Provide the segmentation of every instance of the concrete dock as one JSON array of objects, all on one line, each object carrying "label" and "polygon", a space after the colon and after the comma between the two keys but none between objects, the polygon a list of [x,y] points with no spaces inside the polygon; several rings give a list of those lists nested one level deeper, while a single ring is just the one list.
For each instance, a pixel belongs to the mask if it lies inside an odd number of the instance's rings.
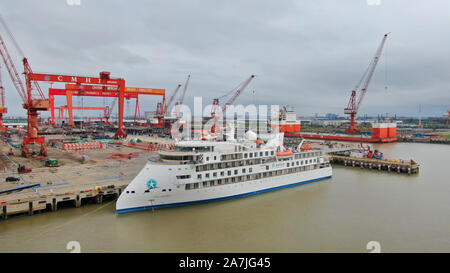
[{"label": "concrete dock", "polygon": [[392,160],[383,160],[366,158],[362,158],[331,154],[329,154],[330,162],[333,164],[338,164],[351,167],[356,167],[376,170],[410,174],[419,173],[419,164],[411,160],[410,161]]},{"label": "concrete dock", "polygon": [[[0,173],[0,192],[7,192],[0,195],[0,219],[7,219],[9,215],[22,214],[32,215],[43,211],[56,211],[59,205],[78,207],[88,202],[102,203],[104,197],[111,198],[117,198],[125,188],[143,167],[146,163],[148,158],[157,156],[155,151],[148,151],[119,144],[108,144],[108,148],[97,150],[89,150],[77,152],[73,151],[68,152],[54,147],[48,147],[49,157],[59,158],[63,166],[57,167],[44,167],[44,158],[22,158],[18,149],[13,152],[18,156],[9,156],[7,150],[11,149],[3,142],[0,146],[0,162],[2,169]],[[18,163],[32,168],[32,172],[18,174],[17,169]],[[89,161],[85,164],[81,164],[81,156],[89,156]],[[6,181],[8,177],[19,179],[18,181]],[[130,154],[134,156],[117,156]]]}]

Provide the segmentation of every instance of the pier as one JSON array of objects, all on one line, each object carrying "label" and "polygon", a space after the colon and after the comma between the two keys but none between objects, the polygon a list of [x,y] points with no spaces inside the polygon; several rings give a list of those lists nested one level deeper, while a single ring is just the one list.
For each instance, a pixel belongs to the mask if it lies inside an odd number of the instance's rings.
[{"label": "pier", "polygon": [[338,164],[350,167],[358,168],[362,168],[375,170],[409,174],[414,174],[419,172],[419,164],[412,160],[408,161],[396,160],[383,160],[366,158],[362,158],[331,154],[329,154],[330,162],[333,164]]},{"label": "pier", "polygon": [[[121,143],[107,145],[106,149],[87,151],[76,153],[72,151],[64,151],[60,149],[49,147],[49,152],[54,156],[60,159],[63,165],[59,167],[45,167],[42,159],[26,159],[19,156],[9,156],[4,152],[0,155],[0,163],[5,167],[0,174],[0,219],[7,219],[12,215],[26,214],[31,215],[45,211],[56,211],[60,206],[77,208],[88,203],[101,203],[106,199],[110,200],[118,197],[129,183],[145,165],[149,157],[156,156],[154,151],[144,151],[138,148],[125,146]],[[30,173],[18,173],[16,169],[18,163],[33,167]],[[84,155],[89,156],[89,162],[82,164],[80,159]],[[0,144],[0,150],[5,151],[10,148],[4,144]]]}]

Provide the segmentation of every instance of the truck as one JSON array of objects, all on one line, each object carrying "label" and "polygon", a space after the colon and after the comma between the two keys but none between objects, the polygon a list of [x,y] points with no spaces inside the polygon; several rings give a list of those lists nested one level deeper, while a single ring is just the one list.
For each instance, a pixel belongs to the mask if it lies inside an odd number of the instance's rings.
[{"label": "truck", "polygon": [[48,158],[45,162],[45,166],[50,167],[58,167],[60,166],[58,160],[53,158]]}]

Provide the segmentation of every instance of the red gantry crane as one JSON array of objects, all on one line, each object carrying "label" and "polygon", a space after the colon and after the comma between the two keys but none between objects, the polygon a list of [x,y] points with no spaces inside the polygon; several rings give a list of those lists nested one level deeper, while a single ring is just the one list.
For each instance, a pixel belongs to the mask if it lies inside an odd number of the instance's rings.
[{"label": "red gantry crane", "polygon": [[[355,117],[357,113],[368,87],[371,80],[380,57],[387,37],[389,33],[386,33],[383,37],[381,42],[377,50],[373,59],[357,85],[354,90],[352,90],[350,99],[348,105],[344,110],[344,113],[350,115],[350,126],[345,132],[349,134],[358,134],[360,133],[355,124]],[[364,83],[359,93],[359,97],[356,99],[356,93],[359,88],[359,86],[364,80]]]},{"label": "red gantry crane", "polygon": [[[124,107],[123,103],[125,98],[127,99],[132,98],[136,98],[138,106],[138,95],[155,95],[162,96],[163,98],[162,106],[166,106],[165,93],[165,89],[148,88],[134,87],[124,87],[120,89],[113,86],[100,85],[94,84],[78,83],[80,84],[66,84],[66,92],[70,91],[70,96],[68,92],[67,97],[71,97],[74,93],[85,96],[105,96],[109,97],[111,94],[115,94],[115,98],[112,104],[106,112],[107,115],[106,118],[109,119],[116,101],[118,100],[119,110],[119,131],[123,126],[123,111]],[[135,121],[137,117],[137,111],[139,110],[139,117],[140,115],[140,111],[137,106],[135,113]],[[116,133],[116,137],[126,137],[126,133],[121,135]],[[162,113],[166,110],[162,107]],[[69,110],[71,113],[71,108]]]},{"label": "red gantry crane", "polygon": [[214,123],[212,127],[211,128],[211,133],[219,132],[222,128],[218,126],[218,120],[221,116],[225,116],[226,111],[228,107],[234,103],[236,99],[240,96],[245,89],[250,83],[255,76],[256,75],[251,75],[236,91],[231,98],[227,101],[222,109],[222,113],[219,113],[219,100],[228,95],[230,94],[228,93],[223,96],[218,98],[214,98],[213,101],[211,112],[211,118],[214,119]]}]

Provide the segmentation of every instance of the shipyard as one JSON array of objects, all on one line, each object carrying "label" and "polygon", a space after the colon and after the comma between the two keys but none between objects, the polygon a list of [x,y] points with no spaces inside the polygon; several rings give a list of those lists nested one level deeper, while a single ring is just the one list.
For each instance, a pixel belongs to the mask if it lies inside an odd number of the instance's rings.
[{"label": "shipyard", "polygon": [[[142,15],[138,7],[130,7],[123,27],[106,13],[120,14],[123,4],[113,3],[109,9],[98,11],[106,5],[84,1],[58,5],[58,16],[24,0],[29,5],[22,9],[29,15],[35,9],[50,18],[41,25],[56,32],[38,34],[29,32],[20,21],[28,18],[10,10],[20,9],[17,3],[4,4],[9,8],[0,10],[0,214],[0,252],[70,252],[73,241],[80,245],[82,252],[355,252],[371,252],[373,243],[384,252],[449,252],[447,221],[449,183],[448,154],[450,150],[450,100],[444,86],[412,85],[424,76],[408,60],[421,49],[416,44],[405,50],[407,28],[384,23],[367,33],[357,29],[358,40],[349,33],[335,38],[333,26],[321,26],[329,36],[296,37],[290,31],[303,33],[306,27],[295,23],[302,12],[296,5],[279,14],[290,14],[285,21],[259,9],[278,10],[264,2],[254,12],[270,19],[263,30],[248,17],[237,23],[219,12],[216,19],[204,18],[201,22],[185,18],[181,6],[185,7],[191,18],[200,17],[199,12],[181,4],[175,9],[182,26],[162,18],[152,11],[153,18]],[[218,29],[223,26],[214,20],[235,24],[235,32],[219,32],[212,43],[198,41],[210,24]],[[337,23],[340,17],[327,8],[319,11],[313,3],[304,7],[317,14],[326,14]],[[260,35],[266,31],[284,42],[263,44],[253,31]],[[239,7],[199,2],[192,5],[214,11],[217,5],[241,13]],[[354,7],[370,18],[376,18],[375,6]],[[250,36],[270,50],[255,49]],[[61,15],[71,18],[59,28],[55,28]],[[135,12],[141,34],[134,28],[131,10]],[[163,21],[170,26],[163,31],[153,25]],[[171,11],[171,4],[161,4],[161,10]],[[237,37],[240,32],[239,45],[229,42]],[[324,45],[328,38],[336,51]],[[386,4],[377,9],[400,8]],[[124,41],[113,38],[120,33]],[[233,48],[218,46],[223,42]]]}]

